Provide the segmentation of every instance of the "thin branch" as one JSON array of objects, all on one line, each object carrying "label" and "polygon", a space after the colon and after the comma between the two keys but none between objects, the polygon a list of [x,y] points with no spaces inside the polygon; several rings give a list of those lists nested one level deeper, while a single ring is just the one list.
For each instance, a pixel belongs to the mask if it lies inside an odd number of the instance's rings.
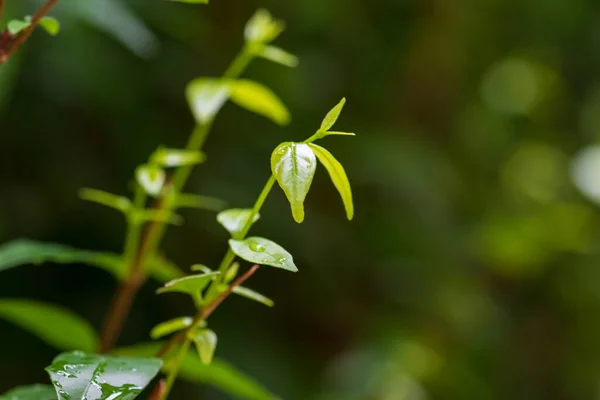
[{"label": "thin branch", "polygon": [[2,20],[3,14],[5,2],[5,0],[0,0],[0,23]]},{"label": "thin branch", "polygon": [[164,379],[160,379],[154,388],[151,394],[148,398],[148,400],[160,400],[163,396],[166,390],[166,383]]},{"label": "thin branch", "polygon": [[241,285],[255,273],[259,269],[260,265],[253,265],[250,269],[232,283],[225,292],[224,292],[209,305],[205,308],[201,309],[194,319],[194,321],[188,329],[181,331],[162,347],[156,355],[156,357],[161,357],[168,353],[172,348],[185,339],[188,333],[200,322],[207,319],[224,300],[233,292],[234,288]]},{"label": "thin branch", "polygon": [[[47,0],[36,12],[32,18],[30,25],[24,30],[19,33],[14,40],[7,47],[4,52],[4,60],[0,60],[0,62],[8,60],[9,57],[22,46],[25,41],[30,37],[34,30],[37,26],[42,18],[48,14],[53,7],[57,4],[59,0]],[[0,0],[1,5],[4,0]]]}]

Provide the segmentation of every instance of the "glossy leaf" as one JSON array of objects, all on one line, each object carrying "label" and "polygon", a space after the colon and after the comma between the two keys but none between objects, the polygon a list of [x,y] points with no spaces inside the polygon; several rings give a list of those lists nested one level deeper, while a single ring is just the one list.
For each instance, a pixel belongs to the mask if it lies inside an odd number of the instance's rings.
[{"label": "glossy leaf", "polygon": [[115,254],[74,249],[68,246],[58,244],[37,242],[25,239],[19,239],[4,244],[0,246],[0,271],[27,264],[57,263],[62,264],[78,263],[85,264],[101,268],[109,272],[118,279],[123,279],[127,273],[125,266],[120,256]]},{"label": "glossy leaf", "polygon": [[316,170],[316,156],[307,144],[290,142],[284,142],[277,147],[272,154],[271,161],[272,172],[289,201],[295,221],[301,223],[304,219],[304,201],[309,190]]},{"label": "glossy leaf", "polygon": [[263,58],[285,66],[292,67],[292,68],[297,66],[299,62],[296,56],[278,47],[270,45],[266,45],[259,48],[258,55]]},{"label": "glossy leaf", "polygon": [[267,239],[259,237],[251,237],[244,240],[238,240],[230,239],[229,242],[230,247],[235,254],[241,258],[251,263],[270,266],[285,269],[293,272],[297,272],[297,268],[294,263],[291,254],[277,244]]},{"label": "glossy leaf", "polygon": [[118,196],[107,192],[95,189],[86,188],[82,188],[79,192],[79,197],[84,200],[94,202],[117,210],[126,213],[131,207],[131,201],[127,198],[122,196]]},{"label": "glossy leaf", "polygon": [[242,79],[231,83],[231,100],[240,106],[248,110],[264,116],[272,120],[279,125],[285,125],[289,123],[290,119],[290,114],[285,105],[270,89],[263,85],[253,81]]},{"label": "glossy leaf", "polygon": [[54,305],[30,300],[0,299],[0,318],[8,321],[37,336],[46,343],[60,350],[75,350],[94,351],[99,343],[96,333],[89,323],[79,316],[64,308]]},{"label": "glossy leaf", "polygon": [[156,166],[152,165],[140,165],[136,170],[136,179],[138,183],[149,195],[154,196],[158,196],[163,188],[164,183],[166,179],[166,175],[164,171],[160,168]]},{"label": "glossy leaf", "polygon": [[[277,400],[278,398],[263,387],[257,382],[225,361],[218,359],[214,359],[210,365],[204,365],[197,355],[190,352],[183,360],[179,376],[182,380],[209,385],[213,386],[234,397],[239,399],[254,400]],[[114,354],[138,356],[152,356],[162,347],[161,343],[152,342],[114,350]],[[167,372],[169,367],[166,365],[162,368]]]},{"label": "glossy leaf", "polygon": [[205,154],[199,151],[163,148],[161,147],[155,151],[151,157],[151,162],[164,167],[177,167],[202,163],[206,158]]},{"label": "glossy leaf", "polygon": [[268,43],[275,39],[285,28],[285,24],[279,20],[274,20],[270,13],[264,9],[259,9],[251,18],[246,25],[244,35],[245,33],[245,39],[249,42]]},{"label": "glossy leaf", "polygon": [[191,338],[195,345],[201,360],[205,365],[211,364],[218,340],[215,332],[209,329],[199,329],[191,334]]},{"label": "glossy leaf", "polygon": [[351,187],[343,166],[335,158],[329,151],[322,147],[312,143],[309,145],[314,152],[321,163],[327,170],[335,187],[339,192],[343,202],[348,220],[352,220],[354,213],[354,208]]},{"label": "glossy leaf", "polygon": [[327,131],[334,125],[338,118],[345,104],[346,100],[345,98],[341,98],[343,99],[331,110],[329,112],[323,120],[321,125],[320,130]]},{"label": "glossy leaf", "polygon": [[197,78],[187,85],[186,92],[186,98],[197,123],[202,124],[207,124],[212,120],[229,97],[230,93],[230,87],[229,83],[218,79],[208,78]]},{"label": "glossy leaf", "polygon": [[76,352],[62,354],[55,358],[52,364],[46,368],[59,396],[59,400],[131,400],[141,393],[141,392],[159,372],[162,364],[161,360],[153,358],[137,358],[115,357]]},{"label": "glossy leaf", "polygon": [[60,27],[60,22],[56,19],[55,18],[46,16],[47,17],[43,17],[40,21],[39,24],[46,32],[52,36],[56,36],[60,31],[61,25]]},{"label": "glossy leaf", "polygon": [[220,199],[213,197],[200,195],[188,194],[177,194],[175,201],[175,206],[178,208],[195,208],[204,209],[212,211],[221,211],[227,206],[226,202]]},{"label": "glossy leaf", "polygon": [[[252,213],[252,209],[231,209],[220,212],[217,216],[217,220],[234,238],[242,231],[246,224]],[[258,213],[253,216],[253,224],[261,217]]]},{"label": "glossy leaf", "polygon": [[188,316],[183,317],[179,317],[166,321],[160,323],[153,328],[150,333],[150,337],[155,340],[181,330],[187,328],[193,324],[193,318]]},{"label": "glossy leaf", "polygon": [[35,384],[37,385],[24,386],[15,388],[4,394],[0,396],[0,400],[56,400],[57,396],[56,390],[52,386],[48,385],[43,385]]},{"label": "glossy leaf", "polygon": [[243,286],[237,286],[233,288],[233,293],[237,294],[252,300],[256,301],[265,305],[269,307],[274,307],[274,302],[270,299],[259,293],[253,290]]}]

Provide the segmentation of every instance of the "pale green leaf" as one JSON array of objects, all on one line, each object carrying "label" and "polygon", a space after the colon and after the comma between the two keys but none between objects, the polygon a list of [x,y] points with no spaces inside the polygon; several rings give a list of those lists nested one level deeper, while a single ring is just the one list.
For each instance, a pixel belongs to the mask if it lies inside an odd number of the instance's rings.
[{"label": "pale green leaf", "polygon": [[228,283],[230,282],[236,277],[240,267],[239,263],[235,262],[229,266],[229,267],[225,273],[224,278],[224,283]]},{"label": "pale green leaf", "polygon": [[[179,376],[182,380],[209,385],[218,388],[224,392],[239,399],[252,400],[277,400],[278,398],[253,379],[249,377],[225,361],[218,359],[214,359],[210,365],[204,365],[197,355],[190,352],[183,360]],[[153,356],[162,347],[162,343],[152,342],[113,350],[113,354],[132,356]],[[165,365],[163,369],[168,373],[168,366]]]},{"label": "pale green leaf", "polygon": [[161,359],[151,358],[112,357],[103,355],[87,354],[80,352],[73,352],[60,354],[46,369],[59,395],[59,400],[131,400],[138,396],[142,391],[159,372],[162,364]]},{"label": "pale green leaf", "polygon": [[235,254],[241,258],[251,263],[270,266],[296,272],[297,268],[294,263],[291,254],[277,244],[267,239],[259,237],[251,237],[244,240],[238,240],[230,239],[229,242],[230,247]]},{"label": "pale green leaf", "polygon": [[213,197],[209,196],[190,194],[178,194],[175,198],[175,206],[178,208],[194,208],[205,209],[211,211],[221,211],[227,206],[226,202],[220,199]]},{"label": "pale green leaf", "polygon": [[205,161],[206,155],[199,151],[186,150],[165,148],[161,147],[154,152],[151,157],[151,162],[162,166],[163,167],[176,167],[199,164]]},{"label": "pale green leaf", "polygon": [[200,271],[205,273],[206,274],[214,273],[212,272],[214,271],[205,265],[201,264],[193,264],[190,269],[193,271]]},{"label": "pale green leaf", "polygon": [[275,39],[285,28],[283,21],[278,20],[274,20],[270,13],[264,9],[259,9],[251,18],[246,25],[244,35],[245,33],[245,38],[248,42],[263,43],[268,43]]},{"label": "pale green leaf", "polygon": [[[252,209],[231,209],[220,212],[217,216],[217,220],[235,239],[244,228],[250,217],[252,213]],[[257,213],[253,217],[252,223],[255,223],[261,216]]]},{"label": "pale green leaf", "polygon": [[158,196],[163,188],[164,183],[166,179],[166,175],[164,171],[160,168],[156,166],[152,165],[142,165],[137,168],[135,173],[137,182],[149,195],[154,196]]},{"label": "pale green leaf", "polygon": [[328,172],[334,185],[340,194],[345,208],[348,220],[352,220],[354,213],[354,208],[351,187],[343,166],[335,158],[329,151],[322,147],[311,143],[309,145]]},{"label": "pale green leaf", "polygon": [[290,115],[288,110],[284,103],[267,87],[254,81],[241,79],[231,83],[231,100],[240,106],[248,110],[264,116],[272,120],[279,125],[285,125],[289,123],[290,119]]},{"label": "pale green leaf", "polygon": [[179,317],[166,321],[160,323],[153,328],[150,333],[150,337],[154,340],[158,339],[191,326],[193,322],[193,318],[188,316]]},{"label": "pale green leaf", "polygon": [[48,385],[43,385],[35,384],[37,385],[24,386],[15,388],[4,394],[0,396],[0,400],[56,400],[57,396],[56,390],[52,386]]},{"label": "pale green leaf", "polygon": [[107,271],[120,280],[126,276],[127,272],[126,268],[120,256],[116,254],[82,250],[59,244],[38,242],[25,239],[19,239],[3,244],[0,248],[0,271],[27,264],[32,264],[55,263],[64,264],[79,263],[98,267]]},{"label": "pale green leaf", "polygon": [[345,104],[346,100],[344,97],[326,116],[322,122],[320,129],[322,131],[327,131],[334,125],[338,118]]},{"label": "pale green leaf", "polygon": [[195,79],[189,83],[186,89],[186,98],[197,123],[204,124],[211,122],[230,95],[230,83],[217,79],[204,77]]},{"label": "pale green leaf", "polygon": [[20,32],[26,29],[30,26],[30,22],[22,20],[15,19],[8,22],[7,27],[8,30],[11,35],[16,35]]},{"label": "pale green leaf", "polygon": [[322,131],[322,136],[334,135],[351,136],[356,136],[355,133],[348,132],[334,131],[324,131],[323,133]]},{"label": "pale green leaf", "polygon": [[79,197],[84,200],[94,202],[117,210],[125,213],[130,210],[131,206],[131,202],[127,197],[119,196],[100,190],[88,188],[83,188],[79,190]]},{"label": "pale green leaf", "polygon": [[174,292],[184,293],[190,295],[198,307],[203,299],[201,293],[206,287],[220,272],[208,273],[210,274],[191,275],[168,282],[164,287],[158,289],[156,293],[160,294]]},{"label": "pale green leaf", "polygon": [[266,59],[292,68],[297,66],[299,62],[296,56],[278,47],[270,45],[262,46],[258,52],[258,55]]},{"label": "pale green leaf", "polygon": [[265,305],[269,307],[274,307],[274,302],[270,299],[263,295],[253,290],[243,286],[237,286],[233,288],[233,293],[237,294],[252,300],[256,301]]},{"label": "pale green leaf", "polygon": [[302,222],[304,219],[304,201],[309,191],[315,172],[317,163],[315,155],[311,149],[307,144],[290,142],[284,142],[277,147],[272,154],[271,161],[271,168],[274,176],[286,195],[291,206],[293,216],[296,222]]},{"label": "pale green leaf", "polygon": [[47,17],[43,17],[40,21],[39,24],[46,32],[52,36],[56,36],[60,31],[60,22],[56,19],[55,18],[46,16]]},{"label": "pale green leaf", "polygon": [[35,335],[51,346],[61,350],[75,350],[94,351],[98,345],[98,338],[90,324],[79,316],[64,308],[54,305],[30,300],[0,299],[0,318],[10,322]]},{"label": "pale green leaf", "polygon": [[210,365],[213,359],[213,357],[217,344],[217,336],[215,332],[209,329],[198,329],[198,330],[190,334],[198,352],[200,358],[204,365]]}]

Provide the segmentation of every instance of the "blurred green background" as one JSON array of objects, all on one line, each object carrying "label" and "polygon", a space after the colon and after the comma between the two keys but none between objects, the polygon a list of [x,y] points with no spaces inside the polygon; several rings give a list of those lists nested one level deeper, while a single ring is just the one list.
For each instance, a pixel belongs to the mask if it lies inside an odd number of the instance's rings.
[{"label": "blurred green background", "polygon": [[[600,138],[600,3],[596,0],[213,0],[209,6],[192,6],[155,0],[62,0],[53,13],[63,23],[60,35],[52,39],[40,31],[0,72],[0,241],[23,237],[91,249],[121,251],[124,225],[120,214],[76,198],[78,188],[86,186],[128,195],[133,171],[160,144],[181,148],[194,125],[182,92],[193,77],[219,75],[241,47],[244,22],[261,6],[287,22],[287,29],[276,44],[300,56],[299,68],[290,69],[261,60],[255,61],[244,75],[269,85],[288,104],[294,119],[285,129],[228,103],[220,114],[205,148],[209,160],[195,171],[188,190],[225,199],[234,207],[251,205],[268,176],[270,151],[281,141],[304,139],[315,131],[325,113],[345,95],[349,101],[335,128],[357,132],[357,138],[330,137],[322,141],[345,166],[354,188],[357,215],[351,223],[345,220],[342,205],[323,168],[319,168],[306,204],[307,219],[300,225],[294,224],[282,191],[274,191],[252,232],[275,239],[294,255],[299,274],[264,268],[248,285],[276,300],[272,310],[240,298],[230,299],[210,321],[219,338],[218,354],[287,400],[556,399],[600,399],[600,199],[600,151],[593,146]],[[107,273],[82,266],[27,266],[1,273],[1,297],[36,298],[68,306],[99,327],[116,284]],[[43,369],[57,352],[13,325],[0,321],[0,393],[15,385],[47,381]],[[208,211],[189,211],[183,228],[169,228],[164,249],[181,267],[200,262],[215,267],[225,251],[227,235]],[[154,296],[157,284],[149,283],[137,298],[120,345],[148,340],[149,329],[161,320],[191,312],[192,306],[185,296]],[[181,383],[174,399],[224,399],[224,395],[210,388]],[[7,0],[12,16],[30,14],[40,2]]]}]

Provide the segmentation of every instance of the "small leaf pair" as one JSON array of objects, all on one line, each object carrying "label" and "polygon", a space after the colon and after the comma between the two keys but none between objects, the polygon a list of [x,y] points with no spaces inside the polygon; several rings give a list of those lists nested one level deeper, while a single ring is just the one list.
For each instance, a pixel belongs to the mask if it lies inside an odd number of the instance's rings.
[{"label": "small leaf pair", "polygon": [[267,87],[254,81],[244,79],[236,80],[209,78],[202,77],[192,81],[186,88],[186,96],[193,114],[198,124],[210,124],[228,98],[240,106],[272,120],[279,125],[286,125],[290,119],[290,114],[283,102]]},{"label": "small leaf pair", "polygon": [[[22,20],[15,19],[8,22],[7,28],[11,35],[15,35],[28,28],[31,24],[31,16],[27,16]],[[46,32],[52,36],[56,36],[60,30],[60,24],[58,20],[52,17],[47,16],[40,19],[39,24]]]},{"label": "small leaf pair", "polygon": [[[284,142],[277,147],[272,154],[271,161],[272,173],[285,193],[291,206],[292,214],[296,222],[301,223],[304,219],[304,201],[310,189],[316,169],[317,159],[325,166],[336,188],[340,194],[349,220],[353,219],[354,209],[350,184],[343,167],[328,150],[313,143],[306,143]],[[313,138],[317,139],[329,134],[347,134],[328,131],[333,125],[339,116],[345,102],[344,99],[330,111],[322,122],[321,127]]]}]

